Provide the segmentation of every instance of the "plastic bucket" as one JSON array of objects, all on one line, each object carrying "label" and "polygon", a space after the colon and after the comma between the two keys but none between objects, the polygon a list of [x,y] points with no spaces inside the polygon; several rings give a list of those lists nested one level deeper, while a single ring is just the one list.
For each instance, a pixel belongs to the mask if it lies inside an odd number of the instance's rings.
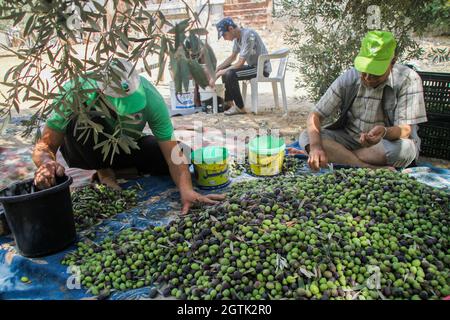
[{"label": "plastic bucket", "polygon": [[[201,103],[204,106],[212,106],[213,112],[213,113],[222,112],[224,111],[218,109],[223,109],[224,108],[219,108],[219,105],[223,104],[223,93],[224,89],[223,84],[217,84],[215,88],[207,87],[203,88],[199,87],[199,91]],[[208,110],[205,111],[208,113]]]},{"label": "plastic bucket", "polygon": [[172,80],[170,83],[171,107],[171,115],[178,114],[183,114],[183,115],[196,113],[195,112],[194,90],[194,86],[192,80],[190,80],[189,85],[188,91],[185,91],[183,86],[182,89],[183,91],[180,93],[176,93],[175,83]]},{"label": "plastic bucket", "polygon": [[258,176],[273,176],[281,173],[284,159],[286,145],[283,139],[272,136],[261,136],[251,140],[249,144],[249,160],[251,172]]},{"label": "plastic bucket", "polygon": [[205,101],[213,98],[214,94],[217,94],[217,97],[223,97],[224,93],[224,85],[222,84],[216,84],[215,89],[212,88],[208,86],[203,89],[204,88],[199,87],[200,100],[203,101]]},{"label": "plastic bucket", "polygon": [[76,234],[72,204],[69,187],[73,180],[71,177],[66,176],[57,179],[57,185],[48,189],[34,192],[33,187],[33,179],[29,179],[22,182],[16,183],[0,191],[0,201],[3,205],[7,221],[15,240],[19,253],[24,256],[29,257],[38,257],[58,252],[64,249],[74,242],[76,238]]},{"label": "plastic bucket", "polygon": [[3,211],[3,208],[0,202],[0,236],[2,236],[10,234],[11,232],[7,223],[5,215]]},{"label": "plastic bucket", "polygon": [[225,147],[208,146],[196,150],[192,152],[192,162],[194,165],[194,173],[196,182],[199,187],[205,189],[212,189],[224,186],[229,183],[228,156],[228,151]]}]

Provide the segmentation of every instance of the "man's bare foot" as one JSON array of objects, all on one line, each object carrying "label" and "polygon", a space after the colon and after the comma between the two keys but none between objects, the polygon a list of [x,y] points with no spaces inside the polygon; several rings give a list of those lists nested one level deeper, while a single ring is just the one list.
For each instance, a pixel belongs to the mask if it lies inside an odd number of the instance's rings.
[{"label": "man's bare foot", "polygon": [[103,169],[97,170],[98,178],[100,182],[101,183],[116,190],[121,190],[121,187],[118,185],[115,174],[113,170],[109,168],[105,169]]}]

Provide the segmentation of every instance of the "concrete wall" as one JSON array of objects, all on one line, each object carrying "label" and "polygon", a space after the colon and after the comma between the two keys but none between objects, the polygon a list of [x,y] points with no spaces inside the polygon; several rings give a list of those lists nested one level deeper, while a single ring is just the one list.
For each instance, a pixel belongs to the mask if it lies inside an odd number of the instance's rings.
[{"label": "concrete wall", "polygon": [[226,3],[224,5],[224,15],[227,16],[232,17],[235,22],[244,27],[262,30],[266,29],[271,22],[272,4],[272,0],[226,0]]}]

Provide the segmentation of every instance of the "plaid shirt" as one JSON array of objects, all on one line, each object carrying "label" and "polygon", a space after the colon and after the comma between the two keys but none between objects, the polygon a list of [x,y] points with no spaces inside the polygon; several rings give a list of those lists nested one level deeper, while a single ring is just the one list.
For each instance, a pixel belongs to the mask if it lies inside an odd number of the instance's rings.
[{"label": "plaid shirt", "polygon": [[[392,71],[387,80],[376,88],[367,87],[360,82],[358,92],[353,104],[348,113],[348,120],[345,131],[358,141],[361,133],[370,131],[375,125],[387,125],[387,120],[382,105],[382,97],[385,86],[389,86],[393,89],[394,81],[401,84],[401,88],[396,103],[394,126],[406,124],[413,125],[427,121],[423,93],[422,81],[419,75],[411,69],[402,73]],[[314,111],[319,113],[325,118],[332,116],[338,111],[342,103],[341,85],[342,81],[338,78],[329,88],[314,108]],[[339,77],[345,77],[347,72]],[[395,64],[394,69],[399,68]],[[394,73],[397,75],[395,78]]]}]

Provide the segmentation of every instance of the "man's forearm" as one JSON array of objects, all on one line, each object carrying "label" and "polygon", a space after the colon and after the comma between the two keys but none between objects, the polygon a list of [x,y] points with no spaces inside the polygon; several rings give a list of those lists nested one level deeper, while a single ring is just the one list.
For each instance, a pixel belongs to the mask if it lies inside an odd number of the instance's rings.
[{"label": "man's forearm", "polygon": [[192,189],[191,177],[188,169],[187,160],[183,153],[181,149],[178,145],[176,141],[167,141],[163,142],[160,142],[159,145],[163,154],[169,169],[170,174],[173,180],[176,185],[180,190],[180,192],[184,190],[188,190]]},{"label": "man's forearm", "polygon": [[229,57],[222,63],[216,68],[219,70],[221,70],[230,66],[236,58],[232,56]]},{"label": "man's forearm", "polygon": [[387,130],[384,139],[391,140],[397,140],[401,138],[409,138],[409,137],[411,133],[411,127],[408,125],[398,125],[400,126],[386,127]]},{"label": "man's forearm", "polygon": [[63,144],[64,140],[64,134],[53,130],[46,126],[43,131],[42,137],[37,143],[33,151],[32,159],[36,166],[39,168],[41,165],[50,161],[56,161],[56,154],[59,147]]},{"label": "man's forearm", "polygon": [[322,142],[320,132],[321,123],[320,118],[316,113],[310,113],[312,114],[308,117],[307,124],[307,130],[309,138],[310,145],[310,149],[313,148],[318,148],[316,147],[322,148]]},{"label": "man's forearm", "polygon": [[226,69],[228,70],[233,69],[237,69],[241,68],[244,64],[245,63],[241,63],[239,60],[237,63],[231,65]]},{"label": "man's forearm", "polygon": [[190,173],[186,164],[181,164],[177,165],[173,163],[169,163],[169,171],[172,178],[177,187],[179,188],[180,192],[183,190],[189,190],[193,188],[192,185],[191,177]]},{"label": "man's forearm", "polygon": [[223,70],[226,70],[238,69],[241,68],[245,63],[245,59],[241,57],[242,58],[239,58],[237,62],[228,66],[228,67]]},{"label": "man's forearm", "polygon": [[54,161],[56,160],[56,156],[49,146],[42,142],[38,142],[36,145],[32,155],[32,159],[36,166],[36,167],[40,167],[43,164],[50,161]]}]

